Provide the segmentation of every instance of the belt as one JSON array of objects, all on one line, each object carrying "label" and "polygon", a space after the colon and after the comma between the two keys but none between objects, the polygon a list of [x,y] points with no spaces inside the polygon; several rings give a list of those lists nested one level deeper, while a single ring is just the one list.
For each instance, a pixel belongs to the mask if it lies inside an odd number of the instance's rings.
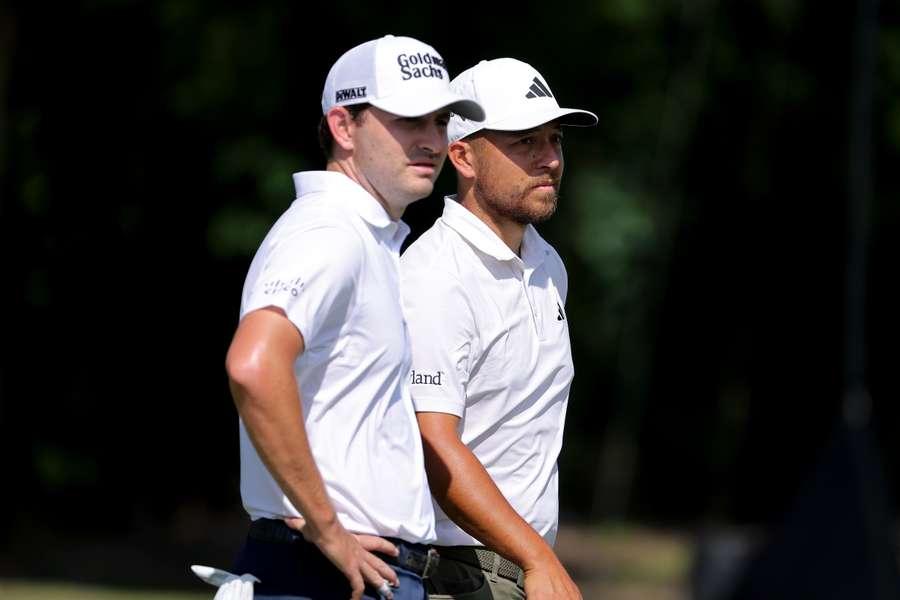
[{"label": "belt", "polygon": [[[439,562],[439,557],[435,549],[419,544],[415,544],[401,539],[386,537],[386,539],[395,545],[399,552],[398,556],[392,556],[378,552],[373,552],[386,563],[411,571],[424,579],[432,575],[435,571]],[[248,537],[259,541],[277,543],[308,543],[299,531],[295,530],[280,520],[261,518],[251,522]]]},{"label": "belt", "polygon": [[479,546],[435,546],[439,553],[444,558],[461,562],[479,568],[484,571],[514,582],[524,589],[524,573],[518,565],[494,552]]}]

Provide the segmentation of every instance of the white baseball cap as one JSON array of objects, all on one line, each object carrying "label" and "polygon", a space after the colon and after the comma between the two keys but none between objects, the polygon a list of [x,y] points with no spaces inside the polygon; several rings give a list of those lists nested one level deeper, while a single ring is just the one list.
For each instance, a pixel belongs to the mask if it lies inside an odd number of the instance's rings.
[{"label": "white baseball cap", "polygon": [[400,36],[387,35],[359,45],[344,53],[331,68],[326,79],[322,97],[322,110],[325,115],[332,107],[364,103],[369,103],[383,110],[402,117],[418,117],[446,107],[453,112],[476,121],[484,120],[484,111],[477,102],[451,91],[449,74],[442,57],[433,47],[413,38]]},{"label": "white baseball cap", "polygon": [[546,82],[539,72],[527,63],[511,58],[500,58],[492,60],[484,60],[458,75],[451,83],[451,89],[463,96],[474,99],[485,109],[486,117],[480,123],[454,111],[448,126],[448,140],[453,142],[484,129],[504,131],[520,131],[530,129],[557,119],[562,125],[589,126],[597,124],[598,118],[594,113],[579,109],[561,108]]}]

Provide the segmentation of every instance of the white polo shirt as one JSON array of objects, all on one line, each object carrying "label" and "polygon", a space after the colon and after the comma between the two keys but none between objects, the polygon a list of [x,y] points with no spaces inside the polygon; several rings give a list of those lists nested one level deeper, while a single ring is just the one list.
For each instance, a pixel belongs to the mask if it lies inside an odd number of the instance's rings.
[{"label": "white polo shirt", "polygon": [[[413,364],[409,376],[417,412],[441,412],[459,416],[461,440],[478,458],[513,508],[552,546],[558,529],[558,473],[556,461],[560,451],[569,390],[574,373],[565,308],[567,277],[561,258],[530,224],[526,229],[519,258],[489,227],[451,197],[446,198],[442,217],[406,250],[401,260],[403,303],[413,345]],[[436,504],[438,545],[482,545],[453,523]]]},{"label": "white polo shirt", "polygon": [[[403,318],[399,290],[399,249],[410,229],[401,221],[393,222],[380,203],[351,179],[340,173],[321,171],[294,174],[297,198],[274,225],[254,257],[243,289],[241,316],[267,306],[279,306],[304,337],[305,349],[294,365],[306,429],[312,452],[329,496],[344,527],[353,532],[398,537],[412,542],[434,539],[434,515],[424,467],[421,440],[407,384],[410,362],[409,338]],[[240,427],[241,491],[244,507],[253,519],[300,515],[262,463],[241,421]]]}]

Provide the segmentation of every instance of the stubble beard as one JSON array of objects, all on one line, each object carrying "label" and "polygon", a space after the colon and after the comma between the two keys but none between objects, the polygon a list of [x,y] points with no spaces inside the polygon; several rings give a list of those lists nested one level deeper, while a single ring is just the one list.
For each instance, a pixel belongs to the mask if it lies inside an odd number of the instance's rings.
[{"label": "stubble beard", "polygon": [[[517,186],[504,192],[497,189],[481,180],[476,180],[474,187],[476,195],[480,198],[487,209],[499,217],[507,219],[522,225],[537,224],[547,221],[552,217],[556,210],[558,202],[558,185],[554,186],[552,192],[540,191],[533,190],[530,183]],[[528,200],[528,195],[541,194],[543,198],[538,203]]]}]

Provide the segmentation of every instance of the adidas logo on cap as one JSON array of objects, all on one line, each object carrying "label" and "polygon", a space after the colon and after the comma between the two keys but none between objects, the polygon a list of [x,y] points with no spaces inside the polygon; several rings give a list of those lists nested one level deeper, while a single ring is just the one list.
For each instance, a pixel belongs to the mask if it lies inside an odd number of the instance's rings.
[{"label": "adidas logo on cap", "polygon": [[534,77],[533,82],[529,89],[530,90],[525,97],[530,99],[538,97],[553,97],[552,93],[549,90],[545,83],[541,81],[539,77]]},{"label": "adidas logo on cap", "polygon": [[448,124],[448,141],[452,143],[483,129],[495,131],[525,131],[554,121],[561,125],[589,126],[597,124],[597,117],[589,111],[560,107],[543,76],[530,65],[519,60],[508,57],[482,61],[457,76],[451,84],[451,88],[460,95],[474,99],[485,109],[486,119],[482,122],[473,122],[453,113]]}]

